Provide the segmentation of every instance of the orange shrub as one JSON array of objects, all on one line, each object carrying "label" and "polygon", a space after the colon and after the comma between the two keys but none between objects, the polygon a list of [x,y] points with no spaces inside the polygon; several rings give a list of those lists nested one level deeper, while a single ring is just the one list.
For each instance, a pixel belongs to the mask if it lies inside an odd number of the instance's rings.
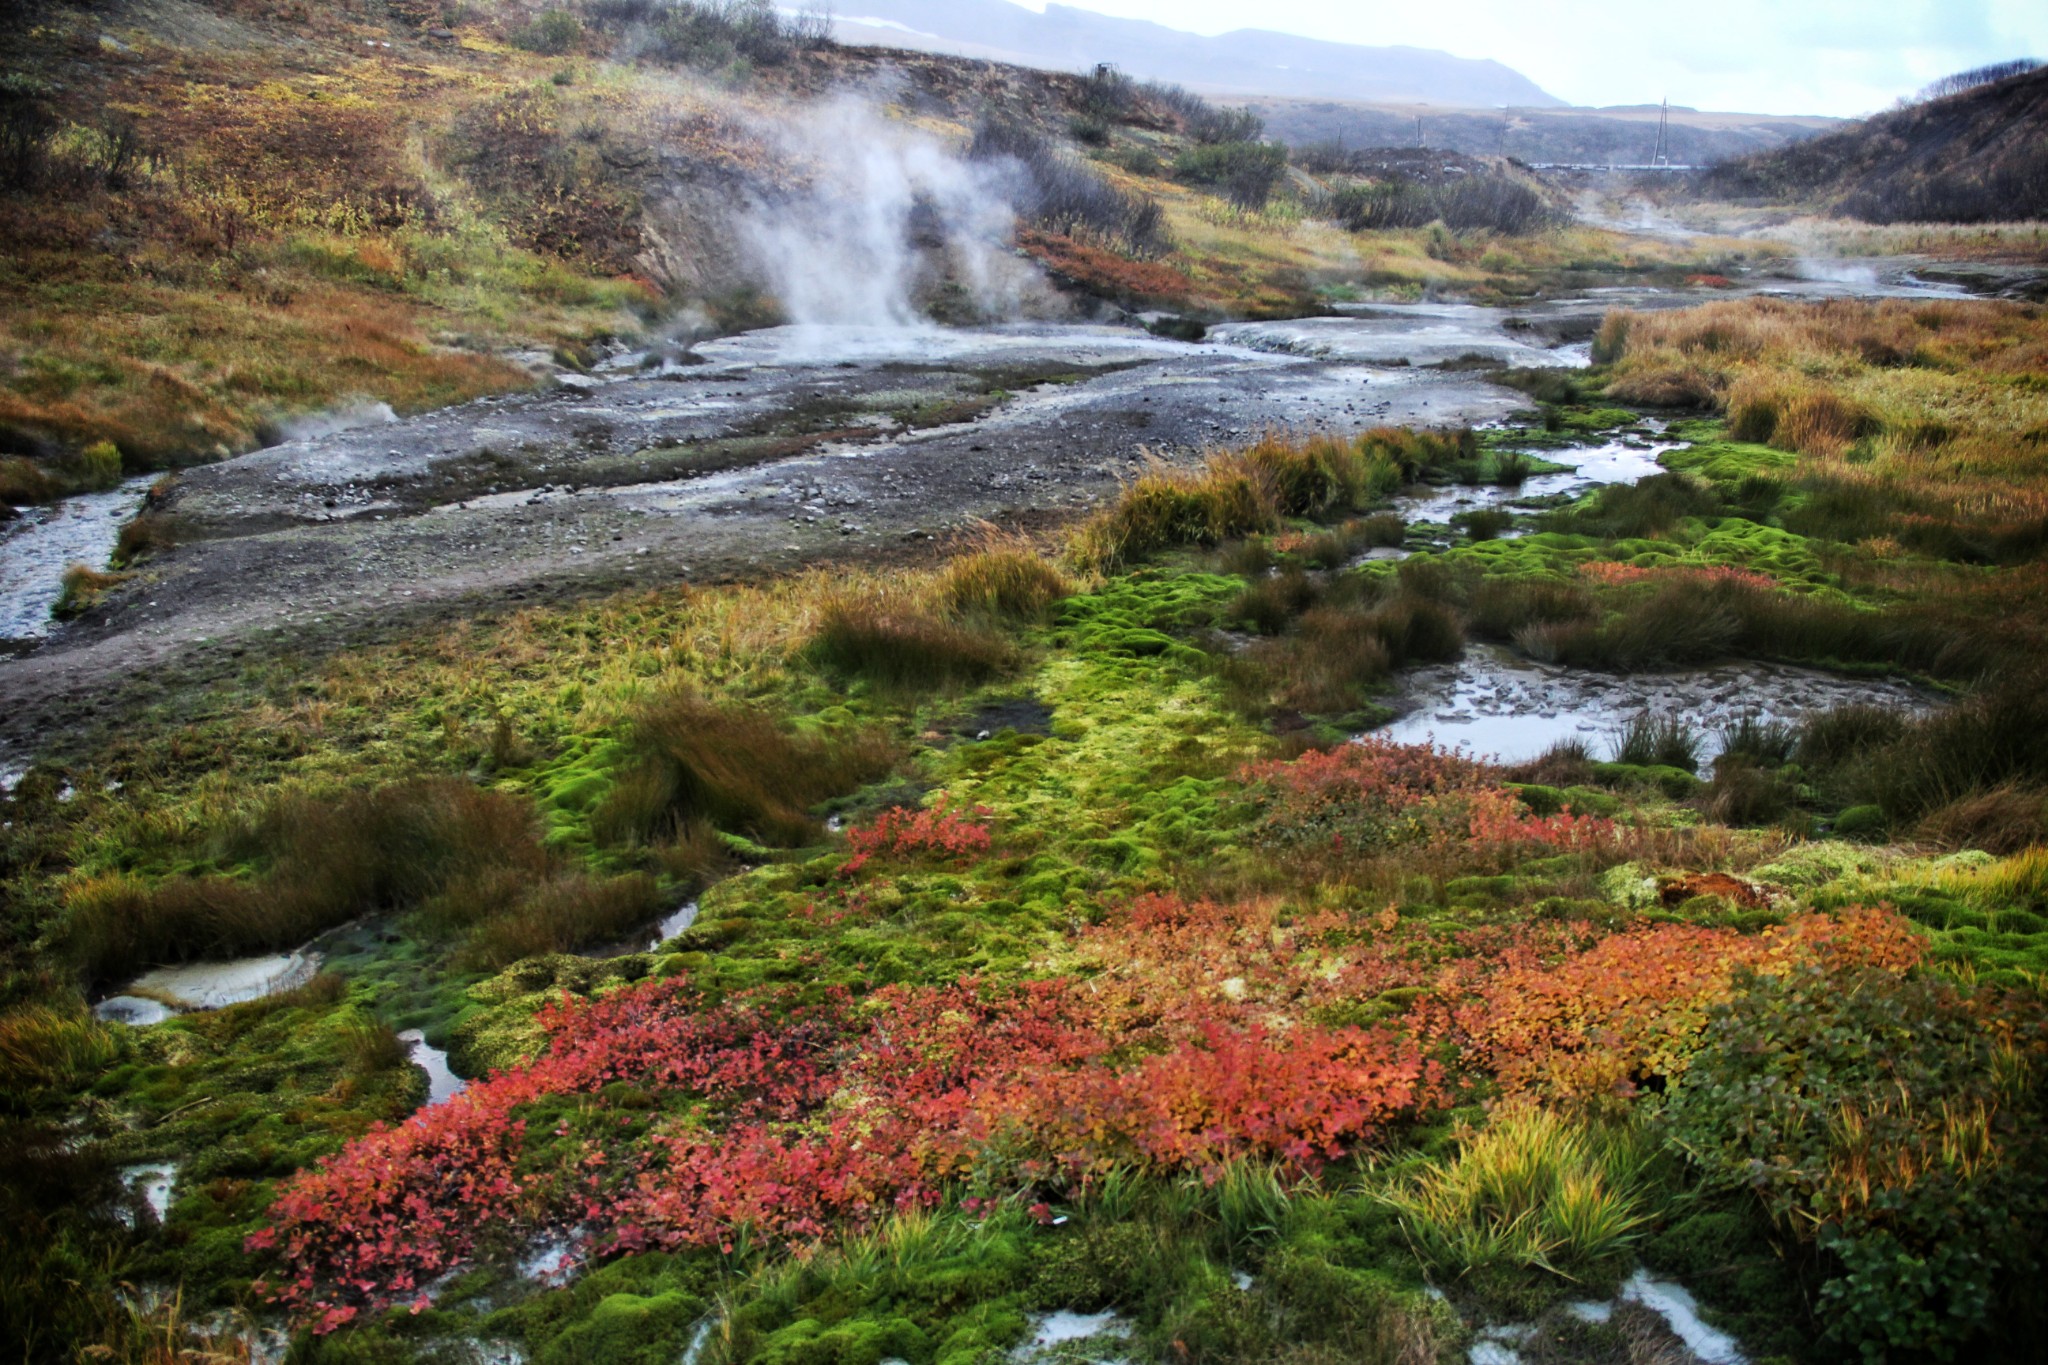
[{"label": "orange shrub", "polygon": [[1506,1090],[1582,1101],[1633,1093],[1640,1085],[1680,1075],[1700,1043],[1710,1007],[1728,998],[1735,972],[1742,967],[1773,975],[1796,963],[1821,961],[1902,971],[1921,960],[1925,946],[1908,922],[1887,909],[1858,909],[1835,916],[1804,915],[1757,935],[1686,925],[1662,924],[1615,934],[1556,963],[1515,960],[1452,1013],[1470,1055],[1494,1072]]}]

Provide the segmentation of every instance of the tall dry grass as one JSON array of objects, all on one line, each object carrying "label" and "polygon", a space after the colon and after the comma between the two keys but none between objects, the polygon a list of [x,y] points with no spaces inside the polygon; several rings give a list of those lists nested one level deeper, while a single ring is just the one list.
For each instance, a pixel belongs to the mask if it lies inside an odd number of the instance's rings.
[{"label": "tall dry grass", "polygon": [[294,794],[274,800],[221,839],[221,859],[258,869],[247,875],[178,875],[153,882],[121,873],[80,878],[66,892],[65,946],[89,977],[108,980],[151,965],[290,948],[353,918],[384,914],[413,914],[429,934],[461,938],[493,964],[507,959],[508,945],[533,944],[533,951],[554,951],[606,941],[660,909],[649,878],[597,879],[579,872],[543,842],[539,812],[531,800],[450,778],[426,778],[356,792]]},{"label": "tall dry grass", "polygon": [[[1610,313],[1596,339],[1596,356],[1614,367],[1608,396],[1618,401],[1690,407],[1725,414],[1733,439],[1763,443],[1803,455],[1792,482],[1802,488],[1815,479],[1879,490],[1888,501],[1915,503],[1907,529],[1929,553],[1966,558],[2032,557],[2048,539],[2048,322],[2039,307],[1982,300],[1832,300],[1817,302],[1751,298],[1656,314]],[[1850,539],[1887,535],[1894,519],[1874,514],[1837,530]]]},{"label": "tall dry grass", "polygon": [[1155,461],[1139,478],[1126,485],[1116,502],[1078,530],[1074,543],[1076,558],[1089,569],[1111,568],[1177,547],[1207,545],[1275,529],[1290,517],[1328,518],[1357,512],[1429,472],[1462,465],[1476,469],[1478,450],[1474,433],[1381,428],[1351,439],[1325,435],[1299,438],[1272,432],[1244,450],[1211,452],[1200,466],[1186,470]]},{"label": "tall dry grass", "polygon": [[705,826],[732,831],[775,845],[797,845],[816,837],[820,827],[809,808],[887,774],[900,755],[891,739],[874,731],[833,738],[794,734],[758,710],[717,705],[689,692],[679,690],[648,701],[635,716],[629,743],[637,756],[592,818],[593,834],[612,846],[702,844]]}]

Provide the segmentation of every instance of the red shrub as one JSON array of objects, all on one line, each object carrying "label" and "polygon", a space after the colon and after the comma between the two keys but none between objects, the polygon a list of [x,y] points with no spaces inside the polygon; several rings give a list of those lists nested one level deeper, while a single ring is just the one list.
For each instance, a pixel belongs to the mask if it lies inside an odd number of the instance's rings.
[{"label": "red shrub", "polygon": [[[892,858],[930,857],[938,859],[967,859],[988,851],[992,839],[988,825],[971,821],[953,808],[950,796],[942,793],[935,805],[923,809],[895,808],[885,812],[870,826],[848,830],[848,841],[855,851],[842,870],[848,874],[856,873],[875,857]],[[985,807],[973,807],[972,814],[985,819],[992,813]]]}]

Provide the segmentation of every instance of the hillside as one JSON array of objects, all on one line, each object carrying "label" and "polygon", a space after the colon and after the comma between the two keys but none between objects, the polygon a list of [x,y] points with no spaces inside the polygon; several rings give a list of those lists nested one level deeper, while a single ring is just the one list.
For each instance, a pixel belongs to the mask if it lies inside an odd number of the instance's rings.
[{"label": "hillside", "polygon": [[[1559,266],[1657,264],[1611,234],[1560,235],[1540,187],[1503,168],[1498,199],[1540,230],[1497,241],[1483,213],[1440,241],[1423,232],[1435,210],[1363,236],[1326,223],[1350,181],[1293,172],[1246,120],[1173,90],[930,54],[833,45],[768,9],[717,11],[588,0],[562,11],[528,0],[467,8],[453,25],[416,0],[353,0],[312,7],[274,0],[48,0],[0,25],[0,111],[10,152],[0,254],[0,504],[35,502],[115,476],[210,460],[277,440],[306,412],[371,402],[414,413],[588,368],[629,341],[684,346],[701,336],[787,319],[968,321],[991,313],[974,282],[1005,276],[1004,314],[1164,308],[1214,319],[1312,314],[1338,292],[1442,290],[1526,298]],[[898,231],[883,243],[849,243],[850,209],[881,190]],[[845,280],[888,282],[887,299],[836,289]],[[1015,245],[1039,263],[1037,277],[1019,282]],[[991,120],[1009,131],[975,149],[977,128]],[[921,216],[936,204],[948,219],[935,234]]]},{"label": "hillside", "polygon": [[836,33],[845,40],[942,51],[1070,71],[1110,62],[1143,79],[1180,82],[1213,94],[1426,101],[1455,107],[1556,106],[1562,103],[1520,73],[1500,63],[1410,47],[1366,47],[1249,28],[1212,37],[1051,3],[1040,15],[1007,0],[862,0],[856,11],[836,20]]},{"label": "hillside", "polygon": [[1804,205],[1876,223],[2017,221],[2048,215],[2048,70],[2037,71],[1881,114],[1855,126],[1787,148],[1746,158],[1715,169],[1700,182],[1705,192],[1715,197]]},{"label": "hillside", "polygon": [[[1336,143],[1349,147],[1414,144],[1420,117],[1423,141],[1430,147],[1473,155],[1507,155],[1533,164],[1644,164],[1651,160],[1656,148],[1661,110],[1656,106],[1598,108],[1514,106],[1511,110],[1443,107],[1394,102],[1257,98],[1249,101],[1273,135],[1295,146]],[[1672,108],[1666,136],[1669,158],[1677,164],[1706,165],[1787,146],[1840,127],[1839,121],[1820,117],[1781,117]]]}]

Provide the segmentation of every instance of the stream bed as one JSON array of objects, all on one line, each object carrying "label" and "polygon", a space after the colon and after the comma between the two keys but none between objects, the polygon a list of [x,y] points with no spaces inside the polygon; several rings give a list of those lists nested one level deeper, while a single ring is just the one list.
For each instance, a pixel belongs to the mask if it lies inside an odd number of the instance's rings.
[{"label": "stream bed", "polygon": [[155,969],[139,977],[93,1007],[96,1018],[140,1027],[160,1023],[181,1012],[219,1009],[271,996],[306,984],[319,972],[322,960],[320,953],[304,951],[214,962],[196,962]]},{"label": "stream bed", "polygon": [[467,1089],[468,1082],[453,1072],[446,1050],[431,1045],[421,1030],[411,1029],[399,1033],[397,1037],[409,1047],[412,1063],[425,1073],[430,1084],[426,1107],[431,1107],[452,1099]]},{"label": "stream bed", "polygon": [[64,571],[77,564],[101,571],[107,568],[122,529],[141,507],[152,480],[146,477],[128,480],[113,490],[73,497],[51,505],[24,508],[16,520],[0,526],[0,642],[37,639],[52,628],[51,610],[59,598]]}]

